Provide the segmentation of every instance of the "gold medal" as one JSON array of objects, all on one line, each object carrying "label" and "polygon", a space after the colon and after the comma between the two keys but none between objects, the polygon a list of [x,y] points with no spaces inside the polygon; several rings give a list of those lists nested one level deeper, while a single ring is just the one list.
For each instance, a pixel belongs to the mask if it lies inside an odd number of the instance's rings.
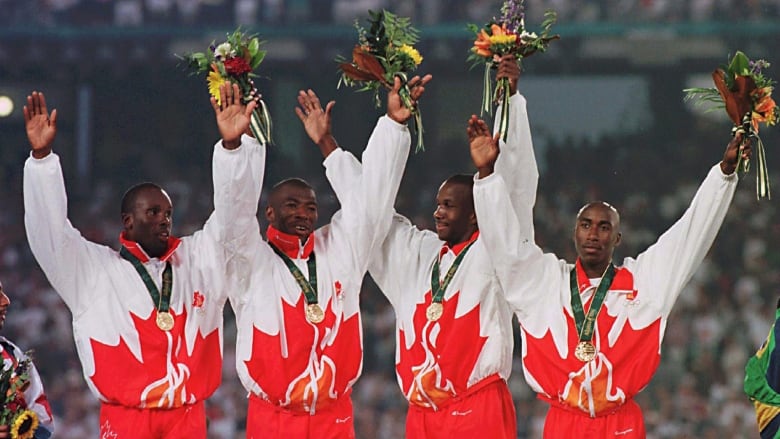
[{"label": "gold medal", "polygon": [[442,316],[443,310],[443,306],[441,302],[432,302],[428,307],[426,311],[426,316],[429,321],[436,321]]},{"label": "gold medal", "polygon": [[308,304],[306,308],[306,318],[311,322],[316,324],[322,322],[324,318],[324,313],[322,309],[318,304],[314,303],[315,304]]},{"label": "gold medal", "polygon": [[156,317],[156,323],[158,328],[164,331],[170,331],[174,326],[174,319],[172,315],[168,312],[164,311],[158,311]]},{"label": "gold medal", "polygon": [[574,353],[575,357],[579,360],[586,363],[591,361],[595,358],[596,354],[596,348],[591,342],[587,341],[582,341],[577,344]]}]

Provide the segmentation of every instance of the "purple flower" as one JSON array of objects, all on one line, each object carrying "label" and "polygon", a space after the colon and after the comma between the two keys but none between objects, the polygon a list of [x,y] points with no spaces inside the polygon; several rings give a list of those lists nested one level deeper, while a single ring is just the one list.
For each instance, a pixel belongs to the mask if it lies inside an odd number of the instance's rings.
[{"label": "purple flower", "polygon": [[770,67],[770,63],[762,59],[753,61],[749,61],[750,71],[751,75],[761,75],[762,69]]},{"label": "purple flower", "polygon": [[501,8],[501,17],[498,24],[506,25],[508,31],[519,34],[524,30],[524,0],[506,0]]}]

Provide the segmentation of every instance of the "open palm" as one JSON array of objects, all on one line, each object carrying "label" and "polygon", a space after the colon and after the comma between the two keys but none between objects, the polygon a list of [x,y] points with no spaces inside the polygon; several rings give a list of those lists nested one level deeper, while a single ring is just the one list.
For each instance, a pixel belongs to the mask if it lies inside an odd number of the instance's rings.
[{"label": "open palm", "polygon": [[51,146],[56,135],[56,120],[57,114],[56,109],[49,115],[46,105],[44,93],[34,92],[27,99],[27,105],[24,106],[23,110],[26,132],[33,152],[45,155],[51,150]]}]

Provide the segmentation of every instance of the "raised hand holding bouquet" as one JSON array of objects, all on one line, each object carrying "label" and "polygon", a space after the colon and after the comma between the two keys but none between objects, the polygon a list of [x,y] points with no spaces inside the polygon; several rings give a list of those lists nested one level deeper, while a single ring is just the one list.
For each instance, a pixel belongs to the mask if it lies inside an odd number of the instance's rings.
[{"label": "raised hand holding bouquet", "polygon": [[375,104],[378,108],[381,104],[379,93],[382,88],[389,90],[393,88],[394,78],[399,77],[403,83],[399,93],[405,107],[411,111],[414,118],[414,127],[417,137],[416,153],[424,149],[422,120],[420,110],[412,98],[411,93],[410,75],[422,62],[423,58],[414,46],[418,41],[418,30],[412,27],[408,18],[399,17],[385,10],[378,12],[369,11],[369,28],[365,29],[356,21],[355,26],[358,32],[358,43],[352,51],[352,60],[348,61],[342,58],[337,59],[342,73],[338,85],[343,83],[353,87],[360,87],[357,91],[371,91],[374,95]]},{"label": "raised hand holding bouquet", "polygon": [[221,104],[221,99],[219,91],[221,85],[227,81],[238,83],[245,104],[253,100],[258,103],[252,114],[250,127],[253,134],[259,141],[265,144],[272,144],[272,124],[270,115],[261,95],[256,87],[252,78],[257,77],[253,72],[264,59],[266,51],[259,49],[262,43],[256,35],[246,35],[238,29],[227,35],[227,41],[220,44],[212,43],[206,52],[197,52],[185,55],[181,57],[187,64],[188,68],[193,70],[193,74],[208,72],[207,79],[209,93]]},{"label": "raised hand holding bouquet", "polygon": [[[715,88],[692,88],[684,90],[686,100],[696,99],[698,103],[707,102],[716,104],[708,110],[724,108],[735,126],[732,131],[742,130],[746,135],[743,142],[749,142],[751,136],[756,138],[758,167],[756,175],[756,184],[757,198],[771,198],[770,185],[763,143],[758,135],[760,123],[775,125],[780,118],[775,101],[770,97],[775,82],[762,74],[762,69],[767,68],[771,65],[764,60],[751,61],[743,52],[737,51],[725,67],[716,69],[712,74]],[[743,172],[749,172],[749,159],[737,163],[737,169],[741,166]]]},{"label": "raised hand holding bouquet", "polygon": [[10,425],[10,438],[15,439],[32,439],[39,425],[39,420],[37,414],[28,408],[24,394],[30,384],[29,368],[32,362],[31,353],[27,352],[22,360],[15,364],[8,361],[4,362],[2,372],[0,372],[0,425]]},{"label": "raised hand holding bouquet", "polygon": [[468,59],[473,65],[484,64],[485,68],[483,84],[483,96],[481,114],[487,113],[492,115],[492,106],[494,102],[502,106],[502,116],[499,130],[501,139],[506,141],[509,117],[508,113],[510,93],[510,85],[508,79],[503,78],[498,81],[494,94],[492,89],[491,70],[497,68],[503,55],[514,55],[519,63],[525,58],[537,52],[544,52],[551,41],[559,39],[559,35],[550,35],[551,29],[557,18],[557,14],[553,11],[547,11],[543,20],[541,34],[526,31],[524,20],[524,0],[506,0],[502,6],[500,19],[494,19],[481,28],[473,24],[468,26],[471,31],[475,33],[476,37]]}]

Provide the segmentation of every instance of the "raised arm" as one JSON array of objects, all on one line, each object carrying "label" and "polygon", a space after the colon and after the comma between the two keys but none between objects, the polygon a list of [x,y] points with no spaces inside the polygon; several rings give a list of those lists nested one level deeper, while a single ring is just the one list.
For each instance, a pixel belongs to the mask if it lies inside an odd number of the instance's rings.
[{"label": "raised arm", "polygon": [[[494,172],[497,162],[504,151],[499,149],[497,135],[492,138],[486,127],[482,126],[480,135],[473,137],[470,143],[470,151],[473,163],[478,168],[478,176],[474,185],[474,195],[475,209],[480,230],[480,237],[487,248],[507,299],[512,306],[514,312],[529,312],[535,300],[539,302],[547,299],[534,292],[534,285],[538,286],[542,284],[541,280],[559,265],[554,255],[544,255],[541,249],[535,244],[531,219],[533,205],[527,204],[519,205],[520,209],[514,209],[512,205],[511,192],[502,175]],[[517,211],[520,211],[522,216],[518,217]]]},{"label": "raised arm", "polygon": [[[220,102],[212,97],[211,102],[221,139],[214,147],[213,166],[214,194],[214,213],[204,228],[207,236],[214,236],[225,250],[228,272],[236,278],[248,279],[249,263],[261,237],[256,215],[263,182],[266,153],[265,146],[249,135],[250,118],[257,102],[243,103],[238,85],[227,82],[220,87]],[[242,286],[237,290],[244,291]]]},{"label": "raised arm", "polygon": [[743,145],[743,132],[738,132],[729,143],[720,163],[712,167],[696,193],[690,205],[679,220],[672,225],[659,239],[644,252],[637,257],[635,269],[638,289],[653,290],[654,300],[658,302],[663,312],[668,315],[677,297],[707,254],[724,220],[737,185],[736,165],[739,154],[745,159],[749,158],[751,151],[750,141]]},{"label": "raised arm", "polygon": [[48,112],[44,93],[34,92],[27,98],[27,103],[23,109],[26,130],[31,149],[31,155],[26,161],[24,167],[23,193],[25,213],[24,219],[27,237],[33,254],[52,285],[75,316],[90,302],[92,297],[101,292],[84,286],[85,276],[78,275],[93,269],[100,269],[110,249],[88,242],[71,224],[67,216],[67,198],[59,157],[51,151],[56,134],[57,111]]},{"label": "raised arm", "polygon": [[[362,270],[366,271],[368,257],[384,238],[389,227],[392,216],[392,206],[399,186],[410,144],[410,134],[405,124],[411,116],[411,111],[403,106],[398,93],[401,86],[400,80],[396,80],[394,87],[388,94],[388,108],[387,115],[380,118],[362,156],[362,168],[356,165],[353,156],[341,150],[328,156],[325,161],[326,174],[343,208],[333,218],[331,225],[349,244],[353,262]],[[411,97],[414,104],[424,93],[426,83],[432,78],[427,76],[423,78],[415,77],[409,83],[412,90]],[[309,117],[321,113],[318,100],[312,103],[314,111]],[[316,143],[316,138],[310,135]]]},{"label": "raised arm", "polygon": [[[496,79],[509,78],[511,96],[509,108],[509,121],[508,134],[506,142],[500,141],[501,154],[498,159],[495,166],[495,172],[501,175],[506,183],[510,195],[512,206],[519,218],[523,215],[525,205],[534,206],[539,176],[533,147],[525,97],[518,93],[518,86],[520,74],[520,69],[516,59],[513,55],[505,55],[499,64]],[[498,133],[498,124],[501,119],[501,107],[499,106],[496,113],[494,132]]]}]

